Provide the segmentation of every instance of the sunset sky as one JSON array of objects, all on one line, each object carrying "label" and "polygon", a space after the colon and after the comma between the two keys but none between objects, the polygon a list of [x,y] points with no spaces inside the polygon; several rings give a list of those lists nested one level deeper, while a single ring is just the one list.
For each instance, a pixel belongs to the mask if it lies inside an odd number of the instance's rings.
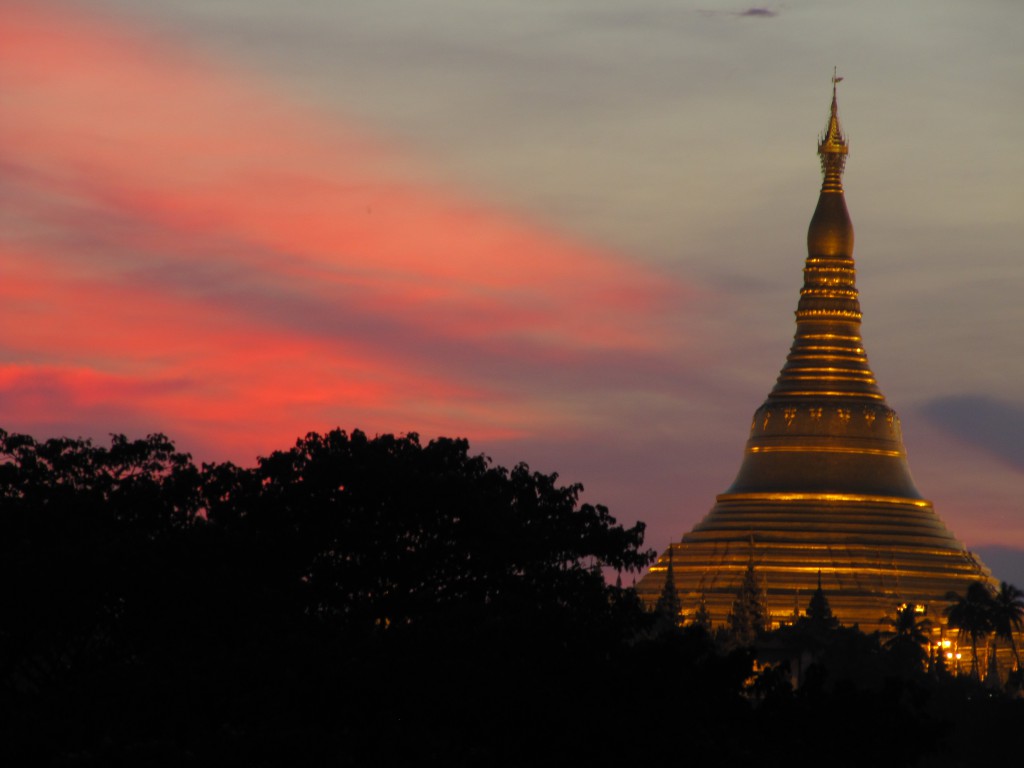
[{"label": "sunset sky", "polygon": [[0,427],[38,437],[167,434],[198,460],[246,464],[308,432],[340,428],[468,437],[475,451],[580,482],[622,522],[647,521],[649,545],[661,550],[700,520],[737,471],[751,415],[771,388],[791,341],[808,225],[821,181],[815,145],[828,113],[832,67],[838,66],[840,115],[852,147],[844,184],[854,228],[866,347],[887,401],[900,413],[915,481],[951,529],[1002,576],[1024,586],[1024,155],[1019,136],[1024,120],[1024,4],[1010,0],[730,3],[652,0],[0,0]]}]

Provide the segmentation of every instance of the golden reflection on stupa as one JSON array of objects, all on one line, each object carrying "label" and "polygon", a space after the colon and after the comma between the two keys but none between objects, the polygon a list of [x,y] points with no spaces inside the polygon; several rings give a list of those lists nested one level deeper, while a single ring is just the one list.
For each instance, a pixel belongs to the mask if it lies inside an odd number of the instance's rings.
[{"label": "golden reflection on stupa", "polygon": [[860,332],[861,318],[853,256],[854,234],[841,183],[849,148],[838,117],[836,85],[842,78],[834,77],[829,120],[817,146],[824,178],[807,237],[808,251],[796,317],[796,332],[787,359],[766,401],[755,412],[739,473],[703,520],[664,553],[637,586],[644,603],[652,606],[661,594],[670,561],[684,616],[692,615],[703,600],[714,625],[725,623],[748,565],[753,565],[764,588],[773,626],[802,614],[819,581],[839,622],[869,631],[884,628],[902,604],[923,605],[937,632],[942,632],[947,592],[964,593],[971,581],[992,579],[988,570],[949,531],[912,482],[897,413],[887,405],[869,365]]}]

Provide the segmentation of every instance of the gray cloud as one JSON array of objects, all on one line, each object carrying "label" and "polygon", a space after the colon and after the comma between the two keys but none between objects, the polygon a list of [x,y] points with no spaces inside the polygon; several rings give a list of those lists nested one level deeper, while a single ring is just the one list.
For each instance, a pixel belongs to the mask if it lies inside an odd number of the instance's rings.
[{"label": "gray cloud", "polygon": [[712,9],[699,9],[698,11],[701,15],[711,17],[737,17],[741,18],[748,17],[753,17],[770,18],[778,15],[778,11],[773,10],[765,7],[752,7],[742,11],[732,11]]},{"label": "gray cloud", "polygon": [[1009,464],[1016,469],[1024,471],[1024,408],[1014,404],[1000,401],[984,395],[968,394],[936,398],[925,404],[920,410],[931,422],[957,439],[984,450],[996,458]]}]

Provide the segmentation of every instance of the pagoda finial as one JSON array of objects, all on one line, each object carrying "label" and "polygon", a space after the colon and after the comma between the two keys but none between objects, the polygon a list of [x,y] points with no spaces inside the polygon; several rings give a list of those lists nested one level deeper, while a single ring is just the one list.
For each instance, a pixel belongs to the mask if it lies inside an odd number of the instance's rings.
[{"label": "pagoda finial", "polygon": [[841,178],[843,173],[848,152],[848,141],[842,131],[838,117],[837,98],[836,94],[837,84],[844,79],[838,75],[835,67],[832,79],[833,91],[829,121],[819,141],[818,152],[820,156],[824,178],[822,192],[843,192]]}]

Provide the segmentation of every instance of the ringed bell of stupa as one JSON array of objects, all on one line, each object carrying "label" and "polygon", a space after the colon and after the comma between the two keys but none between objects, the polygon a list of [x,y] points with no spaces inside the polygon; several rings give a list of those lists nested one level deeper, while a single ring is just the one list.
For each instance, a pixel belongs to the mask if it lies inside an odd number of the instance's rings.
[{"label": "ringed bell of stupa", "polygon": [[849,148],[839,122],[834,76],[830,115],[818,147],[824,178],[807,236],[808,248],[792,346],[772,391],[754,414],[738,476],[699,524],[666,550],[636,588],[649,607],[657,603],[670,567],[684,617],[693,615],[703,601],[714,625],[725,623],[749,565],[753,566],[765,594],[772,625],[788,621],[803,610],[820,582],[837,620],[866,630],[885,629],[901,604],[917,605],[940,630],[949,591],[963,594],[971,581],[991,581],[991,573],[951,533],[913,483],[897,415],[886,402],[868,362],[861,336],[861,318],[853,256],[854,234],[841,183]]}]

